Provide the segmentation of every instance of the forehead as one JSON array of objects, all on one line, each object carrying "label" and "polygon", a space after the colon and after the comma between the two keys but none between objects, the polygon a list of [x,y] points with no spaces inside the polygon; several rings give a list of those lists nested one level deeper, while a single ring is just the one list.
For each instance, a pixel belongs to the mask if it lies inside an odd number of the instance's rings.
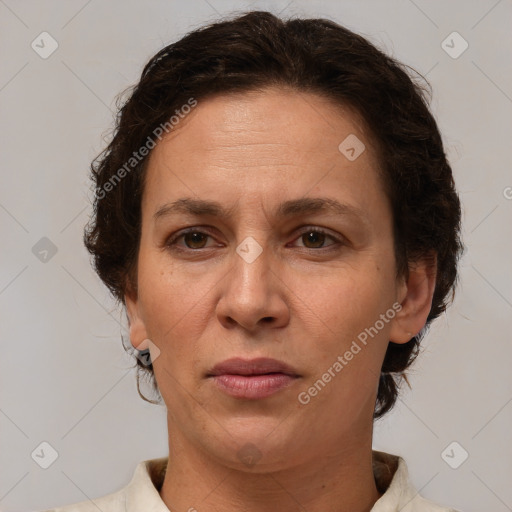
[{"label": "forehead", "polygon": [[[316,94],[297,91],[287,88],[269,87],[262,90],[221,94],[198,101],[198,105],[187,115],[182,117],[160,144],[160,149],[168,143],[175,141],[174,148],[186,143],[190,145],[197,144],[197,150],[217,149],[225,142],[225,149],[234,149],[238,145],[256,143],[260,145],[259,151],[264,144],[272,145],[283,144],[294,146],[300,145],[305,150],[319,152],[337,150],[339,144],[348,134],[355,134],[362,138],[369,139],[365,124],[355,109],[347,105],[343,105]],[[186,131],[186,138],[181,134]]]},{"label": "forehead", "polygon": [[[363,192],[373,184],[378,184],[378,162],[371,138],[360,117],[354,110],[312,93],[299,92],[278,88],[270,88],[265,90],[215,96],[202,101],[174,127],[170,133],[159,142],[149,157],[144,193],[145,202],[161,202],[182,196],[205,195],[225,196],[232,192],[240,196],[250,191],[264,195],[289,192],[301,196],[314,188],[356,190]],[[349,158],[356,151],[356,159]]]}]

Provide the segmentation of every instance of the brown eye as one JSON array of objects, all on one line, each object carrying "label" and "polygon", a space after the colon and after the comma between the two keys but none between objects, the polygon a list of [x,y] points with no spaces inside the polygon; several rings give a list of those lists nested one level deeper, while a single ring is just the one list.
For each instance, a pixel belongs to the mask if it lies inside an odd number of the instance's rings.
[{"label": "brown eye", "polygon": [[209,238],[213,238],[209,234],[193,229],[188,231],[182,232],[170,237],[166,242],[165,245],[168,249],[180,251],[197,250],[210,247],[206,245]]},{"label": "brown eye", "polygon": [[195,249],[203,248],[209,235],[199,232],[190,232],[182,235],[185,243],[188,248]]},{"label": "brown eye", "polygon": [[[317,248],[322,247],[325,240],[326,236],[325,234],[317,231],[310,231],[302,234],[302,240],[305,245],[310,248]],[[307,244],[313,244],[312,245]]]},{"label": "brown eye", "polygon": [[[321,229],[317,228],[310,228],[303,231],[298,240],[300,239],[303,245],[301,246],[310,249],[320,249],[329,248],[332,246],[340,245],[342,241],[331,235],[325,231]],[[325,246],[326,239],[329,239],[334,242],[326,245]]]}]

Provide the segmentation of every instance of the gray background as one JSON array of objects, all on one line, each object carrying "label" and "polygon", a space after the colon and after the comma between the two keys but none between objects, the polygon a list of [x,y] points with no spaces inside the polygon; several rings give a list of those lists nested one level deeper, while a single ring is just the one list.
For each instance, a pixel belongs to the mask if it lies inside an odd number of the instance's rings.
[{"label": "gray background", "polygon": [[[512,417],[511,342],[512,283],[510,222],[512,207],[511,169],[511,0],[453,1],[287,1],[233,2],[221,0],[159,1],[26,1],[0,0],[0,83],[1,155],[0,220],[1,224],[0,319],[2,354],[0,365],[0,508],[8,512],[36,510],[102,496],[127,484],[140,460],[167,455],[165,409],[145,402],[137,395],[132,360],[123,350],[119,334],[128,332],[106,289],[92,271],[80,237],[90,212],[88,172],[89,163],[103,146],[102,135],[111,127],[115,96],[138,79],[143,65],[154,52],[201,24],[237,10],[256,8],[289,15],[330,18],[369,38],[374,44],[425,74],[435,90],[432,106],[442,132],[464,206],[464,239],[468,249],[461,263],[461,284],[454,304],[446,315],[436,321],[424,343],[424,351],[411,372],[412,392],[407,387],[393,412],[375,426],[374,448],[405,456],[413,483],[425,497],[467,511],[512,511],[512,454],[510,427]],[[30,455],[45,440],[59,453],[49,469],[42,469]],[[60,45],[48,59],[41,58],[30,46],[46,30]],[[470,46],[456,59],[446,53],[441,42],[456,30]],[[448,466],[441,454],[454,440],[459,444],[449,453],[452,466],[460,462],[465,449],[470,457],[455,470]],[[41,253],[49,244],[49,239],[58,252]],[[447,40],[457,51],[462,40]]]}]

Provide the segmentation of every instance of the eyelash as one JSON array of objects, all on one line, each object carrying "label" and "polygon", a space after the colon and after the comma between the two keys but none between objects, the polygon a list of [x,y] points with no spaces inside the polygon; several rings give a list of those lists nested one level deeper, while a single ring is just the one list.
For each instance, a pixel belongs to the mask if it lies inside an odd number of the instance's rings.
[{"label": "eyelash", "polygon": [[[209,249],[209,247],[205,247],[197,249],[193,249],[186,247],[180,247],[176,245],[178,240],[187,234],[196,233],[208,236],[214,238],[210,233],[201,231],[199,228],[190,228],[181,231],[168,238],[165,243],[165,247],[171,250],[186,252],[199,252],[202,250]],[[294,240],[296,240],[305,234],[313,232],[324,235],[327,237],[332,239],[335,243],[326,247],[312,248],[302,247],[302,249],[308,249],[314,251],[326,251],[333,248],[337,245],[343,244],[343,239],[336,237],[325,230],[318,227],[309,226],[309,227],[304,228]]]}]

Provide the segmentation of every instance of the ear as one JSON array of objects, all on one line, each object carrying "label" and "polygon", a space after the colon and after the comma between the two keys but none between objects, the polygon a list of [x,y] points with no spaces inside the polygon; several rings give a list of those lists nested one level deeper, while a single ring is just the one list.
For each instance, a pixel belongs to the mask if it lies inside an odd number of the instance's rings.
[{"label": "ear", "polygon": [[437,255],[433,253],[418,261],[409,264],[409,269],[407,278],[404,277],[399,289],[399,300],[401,307],[392,322],[392,326],[390,334],[390,341],[395,343],[402,344],[411,340],[424,326],[431,309],[433,296],[435,289],[437,270]]},{"label": "ear", "polygon": [[130,331],[130,340],[133,347],[140,351],[149,349],[148,337],[145,325],[140,315],[138,297],[137,292],[135,292],[130,284],[128,284],[124,295]]}]

